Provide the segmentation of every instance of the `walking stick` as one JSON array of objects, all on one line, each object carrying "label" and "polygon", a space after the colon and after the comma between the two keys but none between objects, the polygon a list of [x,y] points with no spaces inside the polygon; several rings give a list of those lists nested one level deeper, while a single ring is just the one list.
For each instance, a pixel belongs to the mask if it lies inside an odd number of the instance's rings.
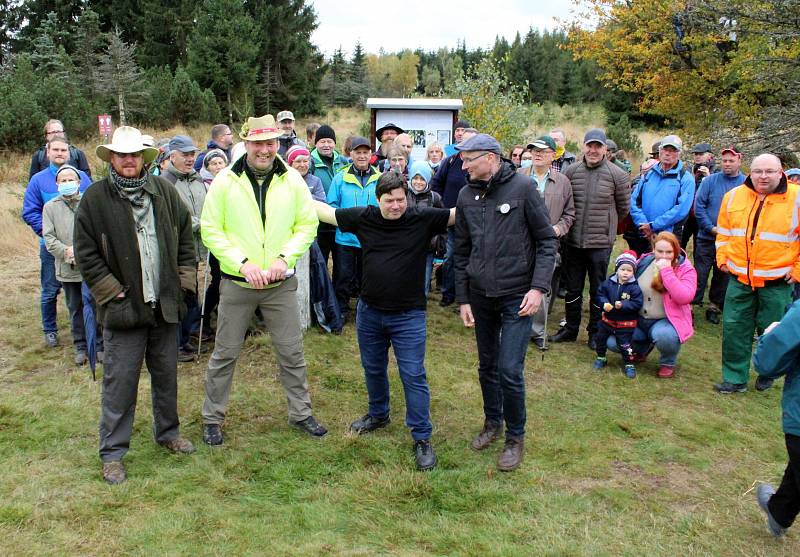
[{"label": "walking stick", "polygon": [[[544,322],[544,334],[542,346],[540,349],[542,362],[544,362],[545,353],[548,348],[548,336],[547,329],[549,313],[549,296],[545,296],[541,303],[545,303],[544,308],[545,317]],[[552,292],[550,295],[552,296]]]},{"label": "walking stick", "polygon": [[196,360],[199,360],[201,349],[203,334],[203,325],[205,309],[207,285],[210,269],[210,259],[211,253],[208,249],[205,264],[203,286],[201,304],[201,313],[200,326],[198,338],[198,348],[196,356]]}]

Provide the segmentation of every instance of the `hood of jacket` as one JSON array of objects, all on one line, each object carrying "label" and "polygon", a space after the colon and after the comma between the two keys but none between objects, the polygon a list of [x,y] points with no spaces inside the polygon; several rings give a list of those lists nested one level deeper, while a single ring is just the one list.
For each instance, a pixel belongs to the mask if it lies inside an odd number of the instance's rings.
[{"label": "hood of jacket", "polygon": [[[779,194],[786,193],[788,189],[788,182],[785,174],[783,174],[777,187],[771,194]],[[755,189],[750,175],[748,175],[744,183],[749,189],[755,192]]]}]

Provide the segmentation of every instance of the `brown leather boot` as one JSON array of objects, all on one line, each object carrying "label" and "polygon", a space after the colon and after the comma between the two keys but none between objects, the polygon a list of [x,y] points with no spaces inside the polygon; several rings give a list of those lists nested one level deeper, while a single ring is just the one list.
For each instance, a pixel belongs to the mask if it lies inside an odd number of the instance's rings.
[{"label": "brown leather boot", "polygon": [[524,447],[524,437],[507,437],[503,450],[498,459],[496,468],[500,471],[512,471],[518,468],[523,459]]},{"label": "brown leather boot", "polygon": [[504,424],[492,422],[486,420],[482,430],[474,439],[471,444],[472,449],[480,451],[486,448],[497,439],[502,436],[504,429]]}]

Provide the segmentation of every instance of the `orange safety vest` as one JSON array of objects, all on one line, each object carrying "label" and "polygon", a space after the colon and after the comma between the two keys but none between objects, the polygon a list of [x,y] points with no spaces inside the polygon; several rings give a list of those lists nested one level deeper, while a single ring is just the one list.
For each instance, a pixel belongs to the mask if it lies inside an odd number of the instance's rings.
[{"label": "orange safety vest", "polygon": [[737,277],[739,281],[754,288],[765,286],[766,281],[780,279],[790,273],[794,279],[800,281],[800,238],[797,233],[800,222],[800,202],[798,186],[787,182],[784,176],[777,190],[761,200],[750,184],[750,178],[743,184],[726,193],[723,198],[717,222],[716,259],[718,266],[726,265],[729,271]]}]

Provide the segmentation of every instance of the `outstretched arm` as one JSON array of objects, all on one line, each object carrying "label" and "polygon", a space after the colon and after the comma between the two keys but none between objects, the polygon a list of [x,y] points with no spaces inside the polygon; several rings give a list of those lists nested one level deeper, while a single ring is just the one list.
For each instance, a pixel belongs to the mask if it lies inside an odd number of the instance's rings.
[{"label": "outstretched arm", "polygon": [[336,226],[338,226],[335,213],[335,209],[326,203],[319,201],[314,200],[314,203],[317,214],[318,219],[322,222]]}]

